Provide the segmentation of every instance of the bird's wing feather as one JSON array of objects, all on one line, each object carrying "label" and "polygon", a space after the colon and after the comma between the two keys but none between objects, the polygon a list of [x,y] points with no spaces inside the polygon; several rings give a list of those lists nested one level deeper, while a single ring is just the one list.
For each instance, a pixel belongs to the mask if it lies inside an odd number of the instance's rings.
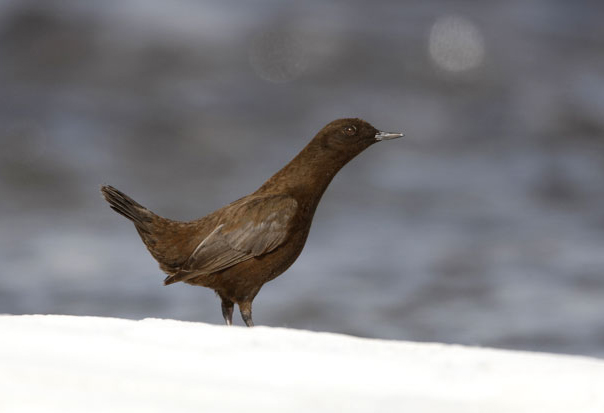
[{"label": "bird's wing feather", "polygon": [[207,274],[223,270],[245,260],[265,254],[275,249],[284,242],[288,234],[288,230],[297,208],[297,202],[291,197],[284,195],[265,195],[246,198],[240,202],[232,203],[226,210],[217,227],[204,239],[200,242],[191,255],[181,268],[181,273],[191,274],[179,280],[179,282],[200,274]]}]

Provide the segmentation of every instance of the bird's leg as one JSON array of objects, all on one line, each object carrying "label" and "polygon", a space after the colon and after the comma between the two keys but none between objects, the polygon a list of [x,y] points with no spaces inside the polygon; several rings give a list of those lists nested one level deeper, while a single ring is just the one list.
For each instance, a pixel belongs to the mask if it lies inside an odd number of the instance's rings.
[{"label": "bird's leg", "polygon": [[228,326],[232,325],[232,320],[234,305],[233,301],[221,297],[222,302],[221,304],[222,312],[226,325]]},{"label": "bird's leg", "polygon": [[248,327],[253,327],[254,325],[252,318],[252,303],[250,300],[249,302],[245,302],[239,303],[240,312],[243,320]]}]

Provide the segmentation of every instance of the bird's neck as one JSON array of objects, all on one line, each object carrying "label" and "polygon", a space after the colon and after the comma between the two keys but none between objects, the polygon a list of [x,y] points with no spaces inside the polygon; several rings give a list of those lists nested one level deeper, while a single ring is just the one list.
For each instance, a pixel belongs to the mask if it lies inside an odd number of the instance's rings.
[{"label": "bird's neck", "polygon": [[329,184],[340,169],[354,156],[322,147],[321,142],[315,139],[308,144],[296,157],[270,178],[260,187],[257,193],[287,193],[298,200],[315,207]]}]

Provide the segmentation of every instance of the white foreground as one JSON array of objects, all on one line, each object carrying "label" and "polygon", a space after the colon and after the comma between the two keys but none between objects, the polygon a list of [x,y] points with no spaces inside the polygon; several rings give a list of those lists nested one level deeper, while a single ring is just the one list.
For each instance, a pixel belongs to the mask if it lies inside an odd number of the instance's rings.
[{"label": "white foreground", "polygon": [[92,317],[34,315],[30,316],[0,316],[0,412],[365,412],[547,412],[604,413],[604,361],[590,358],[434,344],[372,340],[333,334],[264,327],[247,328],[218,326],[169,320],[148,319],[140,321]]}]

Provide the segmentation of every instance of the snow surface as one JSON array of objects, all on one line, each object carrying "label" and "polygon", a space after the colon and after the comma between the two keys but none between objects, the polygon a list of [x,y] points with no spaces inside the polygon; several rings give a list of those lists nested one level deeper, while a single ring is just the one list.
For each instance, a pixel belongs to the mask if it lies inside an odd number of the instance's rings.
[{"label": "snow surface", "polygon": [[0,412],[7,412],[278,412],[508,412],[595,412],[604,413],[604,361],[590,358],[539,353],[519,352],[451,345],[364,339],[335,334],[262,327],[250,329],[170,320],[146,319],[141,321],[107,318],[45,315],[15,316],[0,316]]}]

